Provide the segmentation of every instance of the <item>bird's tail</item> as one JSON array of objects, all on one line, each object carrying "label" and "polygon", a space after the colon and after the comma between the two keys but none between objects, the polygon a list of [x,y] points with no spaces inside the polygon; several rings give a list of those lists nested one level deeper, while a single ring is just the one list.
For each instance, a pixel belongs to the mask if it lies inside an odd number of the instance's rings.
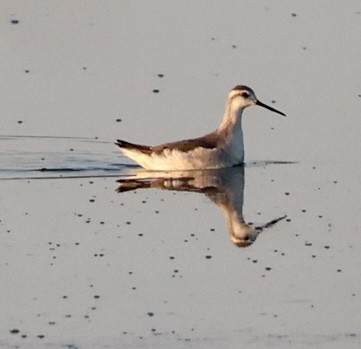
[{"label": "bird's tail", "polygon": [[115,141],[115,145],[116,145],[120,148],[136,148],[136,145],[129,142],[127,142],[123,140],[117,139],[116,143]]},{"label": "bird's tail", "polygon": [[132,143],[122,140],[118,139],[115,144],[116,145],[121,149],[123,150],[127,150],[140,152],[149,155],[152,151],[152,147],[144,145],[136,144]]}]

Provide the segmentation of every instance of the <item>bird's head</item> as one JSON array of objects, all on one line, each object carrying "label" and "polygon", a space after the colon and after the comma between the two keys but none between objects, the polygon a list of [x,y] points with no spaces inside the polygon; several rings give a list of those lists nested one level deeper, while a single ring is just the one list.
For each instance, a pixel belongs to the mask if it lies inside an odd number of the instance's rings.
[{"label": "bird's head", "polygon": [[265,104],[258,100],[253,90],[246,86],[242,85],[238,85],[231,90],[228,97],[230,106],[235,109],[244,109],[248,107],[257,105],[282,115],[285,116],[287,115],[282,112],[277,110]]}]

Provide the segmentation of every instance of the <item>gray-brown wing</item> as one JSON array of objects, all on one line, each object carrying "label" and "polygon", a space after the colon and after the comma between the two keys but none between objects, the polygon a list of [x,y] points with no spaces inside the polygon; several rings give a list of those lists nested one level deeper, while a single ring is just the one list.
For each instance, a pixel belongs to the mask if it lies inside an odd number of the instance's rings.
[{"label": "gray-brown wing", "polygon": [[211,133],[207,135],[199,138],[185,140],[174,142],[162,144],[157,146],[151,147],[154,152],[158,154],[162,153],[165,150],[178,150],[182,152],[187,152],[199,147],[210,149],[216,148],[219,143],[219,136],[215,133]]}]

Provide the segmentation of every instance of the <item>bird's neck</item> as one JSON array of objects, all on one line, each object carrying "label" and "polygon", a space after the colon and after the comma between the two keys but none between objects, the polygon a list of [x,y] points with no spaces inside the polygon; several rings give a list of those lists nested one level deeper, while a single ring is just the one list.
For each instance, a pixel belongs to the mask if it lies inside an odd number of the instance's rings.
[{"label": "bird's neck", "polygon": [[218,132],[227,138],[232,136],[233,135],[237,134],[243,138],[242,131],[242,118],[243,108],[238,107],[234,106],[233,107],[231,103],[228,103],[225,110],[224,116],[217,130]]},{"label": "bird's neck", "polygon": [[228,104],[226,108],[224,116],[222,121],[216,132],[222,141],[222,148],[225,149],[230,158],[230,162],[233,164],[239,164],[244,162],[244,143],[242,125],[242,113],[244,108],[235,108]]}]

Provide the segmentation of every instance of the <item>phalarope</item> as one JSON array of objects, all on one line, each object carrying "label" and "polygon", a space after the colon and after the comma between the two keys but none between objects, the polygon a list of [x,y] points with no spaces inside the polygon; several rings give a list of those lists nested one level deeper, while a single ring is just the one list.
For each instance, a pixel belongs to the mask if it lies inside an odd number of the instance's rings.
[{"label": "phalarope", "polygon": [[171,171],[134,171],[128,176],[123,176],[117,180],[117,190],[119,193],[143,189],[149,189],[154,188],[163,190],[189,192],[206,195],[212,202],[218,206],[224,215],[228,229],[231,241],[238,247],[245,247],[250,246],[265,229],[273,226],[280,221],[286,218],[286,214],[261,225],[247,224],[243,215],[245,178],[245,168],[240,166],[236,167],[211,170]]},{"label": "phalarope", "polygon": [[243,85],[238,85],[229,92],[224,115],[222,122],[216,130],[202,137],[163,144],[155,146],[150,146],[130,143],[123,140],[117,140],[116,144],[124,154],[136,162],[145,169],[152,170],[181,170],[204,169],[213,169],[236,166],[244,163],[244,146],[242,124],[242,114],[244,109],[250,106],[258,105],[276,113],[286,116],[283,112],[277,110],[259,101],[251,88]]}]

